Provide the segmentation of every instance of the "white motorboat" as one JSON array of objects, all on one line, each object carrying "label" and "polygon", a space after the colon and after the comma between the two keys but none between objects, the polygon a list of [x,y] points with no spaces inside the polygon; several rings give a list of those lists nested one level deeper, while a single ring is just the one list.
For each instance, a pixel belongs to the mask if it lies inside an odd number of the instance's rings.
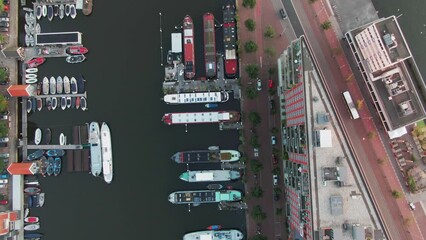
[{"label": "white motorboat", "polygon": [[66,97],[61,97],[60,104],[62,110],[65,110],[67,106],[66,101]]},{"label": "white motorboat", "polygon": [[52,97],[47,97],[46,100],[46,106],[49,111],[52,109]]},{"label": "white motorboat", "polygon": [[43,106],[43,99],[41,98],[37,98],[36,102],[37,100],[37,110],[40,111],[42,110]]},{"label": "white motorboat", "polygon": [[65,7],[65,14],[67,17],[70,16],[71,9],[71,5],[70,4],[66,4]]},{"label": "white motorboat", "polygon": [[244,236],[242,232],[238,230],[232,229],[228,230],[208,230],[192,232],[188,233],[183,236],[183,240],[226,240],[240,240],[244,238]]},{"label": "white motorboat", "polygon": [[66,141],[65,139],[67,138],[65,137],[64,133],[61,133],[59,139],[60,146],[61,145],[65,145],[66,144],[65,140]]},{"label": "white motorboat", "polygon": [[34,35],[29,35],[29,46],[34,46],[35,44],[35,40],[33,36]]},{"label": "white motorboat", "polygon": [[69,78],[66,76],[64,76],[63,79],[64,89],[63,89],[65,94],[70,94],[71,91],[70,82]]},{"label": "white motorboat", "polygon": [[87,101],[85,97],[81,97],[80,102],[80,106],[81,110],[86,111],[88,109],[87,106]]},{"label": "white motorboat", "polygon": [[24,76],[28,79],[29,78],[37,78],[37,74],[31,73],[27,74]]},{"label": "white motorboat", "polygon": [[42,6],[41,5],[37,5],[36,10],[36,18],[39,19],[42,17]]},{"label": "white motorboat", "polygon": [[26,84],[33,84],[37,83],[38,79],[36,78],[28,78],[25,80]]},{"label": "white motorboat", "polygon": [[35,136],[34,141],[36,145],[40,144],[40,143],[42,139],[42,132],[40,128],[37,128],[35,132]]},{"label": "white motorboat", "polygon": [[45,193],[41,192],[42,193],[39,193],[37,197],[38,203],[38,207],[43,207],[43,206],[45,202]]},{"label": "white motorboat", "polygon": [[24,226],[24,230],[27,231],[34,231],[40,229],[40,224],[38,223],[32,223],[34,224],[29,224]]},{"label": "white motorboat", "polygon": [[49,5],[47,8],[47,16],[49,21],[52,21],[54,16],[54,14],[53,5]]},{"label": "white motorboat", "polygon": [[72,104],[71,97],[66,97],[66,107],[69,108],[70,108]]},{"label": "white motorboat", "polygon": [[59,7],[59,18],[62,19],[64,18],[65,14],[65,7],[62,3]]},{"label": "white motorboat", "polygon": [[43,78],[42,87],[42,92],[44,95],[48,95],[49,93],[49,79],[46,77]]},{"label": "white motorboat", "polygon": [[101,146],[100,133],[99,124],[96,122],[91,122],[89,126],[88,132],[89,136],[88,142],[90,145],[90,153],[91,167],[91,171],[92,175],[96,177],[100,175],[102,171],[102,163]]},{"label": "white motorboat", "polygon": [[78,92],[78,88],[76,79],[73,77],[72,76],[70,81],[71,93],[73,94],[77,94]]},{"label": "white motorboat", "polygon": [[47,16],[47,11],[48,13],[47,9],[48,10],[46,5],[43,5],[42,8],[42,16],[45,17]]},{"label": "white motorboat", "polygon": [[58,104],[58,99],[55,97],[52,98],[51,106],[52,110],[55,110],[57,108]]},{"label": "white motorboat", "polygon": [[34,23],[35,22],[35,18],[33,14],[31,13],[27,13],[29,12],[25,13],[25,18],[26,24],[27,22],[29,26],[30,25]]},{"label": "white motorboat", "polygon": [[63,81],[61,76],[58,76],[56,80],[56,84],[57,90],[56,89],[57,94],[62,94],[63,92]]},{"label": "white motorboat", "polygon": [[59,5],[54,5],[54,15],[55,17],[59,15]]},{"label": "white motorboat", "polygon": [[103,168],[102,167],[104,180],[109,184],[112,181],[113,177],[113,160],[112,147],[111,134],[109,126],[104,122],[101,127],[101,141]]},{"label": "white motorboat", "polygon": [[39,23],[37,23],[35,27],[35,33],[37,34],[41,33],[41,27]]},{"label": "white motorboat", "polygon": [[32,101],[32,99],[30,98],[28,98],[26,104],[26,109],[27,113],[30,113],[32,109],[32,104],[33,106]]},{"label": "white motorboat", "polygon": [[23,7],[23,10],[27,12],[33,12],[34,10],[28,7]]},{"label": "white motorboat", "polygon": [[30,40],[31,35],[27,34],[25,36],[25,44],[26,46],[30,46],[30,44],[31,38]]},{"label": "white motorboat", "polygon": [[50,94],[56,94],[56,79],[52,76],[50,79]]},{"label": "white motorboat", "polygon": [[70,15],[72,19],[75,19],[77,15],[76,8],[76,7],[73,3],[70,7]]},{"label": "white motorboat", "polygon": [[26,73],[30,74],[35,73],[39,72],[38,71],[38,68],[28,68],[27,70],[26,68]]},{"label": "white motorboat", "polygon": [[28,24],[25,24],[24,26],[25,32],[28,36],[29,34],[30,36],[31,32],[30,28]]}]

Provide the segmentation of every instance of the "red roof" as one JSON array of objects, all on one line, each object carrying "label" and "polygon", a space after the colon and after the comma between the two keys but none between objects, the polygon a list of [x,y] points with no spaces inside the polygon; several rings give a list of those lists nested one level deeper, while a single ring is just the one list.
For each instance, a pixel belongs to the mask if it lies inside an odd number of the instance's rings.
[{"label": "red roof", "polygon": [[16,221],[18,218],[17,212],[2,212],[4,213],[0,213],[0,236],[4,235],[8,233],[9,233],[10,229],[9,223],[12,221]]},{"label": "red roof", "polygon": [[31,85],[11,85],[11,86],[7,88],[8,93],[13,97],[26,97],[35,95],[35,87]]},{"label": "red roof", "polygon": [[8,172],[12,175],[33,175],[38,172],[37,166],[35,162],[29,162],[27,163],[11,163],[7,169]]}]

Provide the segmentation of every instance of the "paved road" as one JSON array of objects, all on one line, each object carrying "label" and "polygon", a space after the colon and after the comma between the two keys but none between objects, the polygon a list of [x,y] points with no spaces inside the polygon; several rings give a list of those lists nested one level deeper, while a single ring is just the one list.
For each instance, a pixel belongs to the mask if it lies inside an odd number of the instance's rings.
[{"label": "paved road", "polygon": [[341,96],[341,92],[349,89],[355,101],[363,98],[358,86],[354,80],[345,81],[354,77],[348,63],[343,54],[339,56],[333,53],[333,48],[341,47],[335,33],[331,30],[323,32],[320,28],[320,24],[329,19],[327,9],[321,1],[318,1],[314,4],[310,4],[306,1],[292,1],[295,9],[304,29],[306,36],[311,44],[325,79],[327,87],[330,93],[338,113],[354,148],[359,161],[365,173],[367,183],[369,184],[377,204],[386,223],[393,239],[419,239],[420,233],[416,224],[405,224],[403,219],[412,216],[405,199],[397,200],[393,199],[390,193],[392,189],[401,190],[402,188],[395,175],[395,172],[391,165],[381,166],[377,163],[377,158],[387,156],[379,137],[371,140],[367,139],[367,134],[371,131],[375,132],[377,131],[371,115],[366,107],[360,112],[361,120],[351,120],[346,106]]}]

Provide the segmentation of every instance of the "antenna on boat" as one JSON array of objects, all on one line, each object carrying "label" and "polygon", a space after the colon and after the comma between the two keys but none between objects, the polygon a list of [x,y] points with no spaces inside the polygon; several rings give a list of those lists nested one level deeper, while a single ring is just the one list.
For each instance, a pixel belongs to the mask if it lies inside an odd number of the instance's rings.
[{"label": "antenna on boat", "polygon": [[187,129],[188,125],[186,124],[185,124],[185,131],[187,134],[188,131],[188,127]]},{"label": "antenna on boat", "polygon": [[191,207],[190,209],[191,204],[188,204],[188,212],[191,212]]}]

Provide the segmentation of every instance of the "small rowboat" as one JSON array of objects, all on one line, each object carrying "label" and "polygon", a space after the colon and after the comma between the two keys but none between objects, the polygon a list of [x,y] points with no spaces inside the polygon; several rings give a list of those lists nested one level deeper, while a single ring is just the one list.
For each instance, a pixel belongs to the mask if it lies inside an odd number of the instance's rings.
[{"label": "small rowboat", "polygon": [[211,184],[207,185],[207,188],[211,190],[219,190],[223,188],[223,185],[219,184]]},{"label": "small rowboat", "polygon": [[214,108],[218,107],[218,104],[214,103],[209,103],[205,104],[205,107],[208,108]]},{"label": "small rowboat", "polygon": [[36,145],[40,144],[42,137],[42,132],[40,128],[37,128],[35,132],[35,139],[34,141]]},{"label": "small rowboat", "polygon": [[61,145],[65,145],[65,135],[62,133],[61,132],[59,139],[60,146]]},{"label": "small rowboat", "polygon": [[33,223],[35,224],[31,224],[24,226],[24,230],[27,231],[34,231],[40,229],[40,224],[38,223]]},{"label": "small rowboat", "polygon": [[28,187],[24,189],[24,192],[28,194],[34,195],[35,194],[40,193],[41,189],[37,187],[31,186],[32,187]]},{"label": "small rowboat", "polygon": [[220,225],[211,225],[206,228],[209,230],[218,230],[222,229],[222,226]]},{"label": "small rowboat", "polygon": [[42,64],[46,61],[46,59],[42,57],[38,57],[40,58],[35,58],[27,62],[29,68],[34,68],[41,65]]},{"label": "small rowboat", "polygon": [[37,74],[31,73],[30,74],[26,74],[25,76],[27,79],[32,78],[37,78]]},{"label": "small rowboat", "polygon": [[28,74],[33,73],[37,73],[38,72],[38,68],[28,68],[27,70],[26,68],[26,73],[30,73]]},{"label": "small rowboat", "polygon": [[26,217],[24,220],[24,222],[29,223],[37,223],[39,222],[39,218],[37,217]]},{"label": "small rowboat", "polygon": [[43,104],[42,98],[39,98],[35,101],[37,101],[37,110],[40,111],[42,110]]},{"label": "small rowboat", "polygon": [[38,207],[43,207],[43,206],[45,202],[45,193],[39,193],[37,197],[38,203]]},{"label": "small rowboat", "polygon": [[37,83],[38,79],[36,78],[28,78],[25,80],[26,84],[33,84]]},{"label": "small rowboat", "polygon": [[42,16],[45,17],[47,16],[47,7],[48,6],[44,5],[42,7]]}]

